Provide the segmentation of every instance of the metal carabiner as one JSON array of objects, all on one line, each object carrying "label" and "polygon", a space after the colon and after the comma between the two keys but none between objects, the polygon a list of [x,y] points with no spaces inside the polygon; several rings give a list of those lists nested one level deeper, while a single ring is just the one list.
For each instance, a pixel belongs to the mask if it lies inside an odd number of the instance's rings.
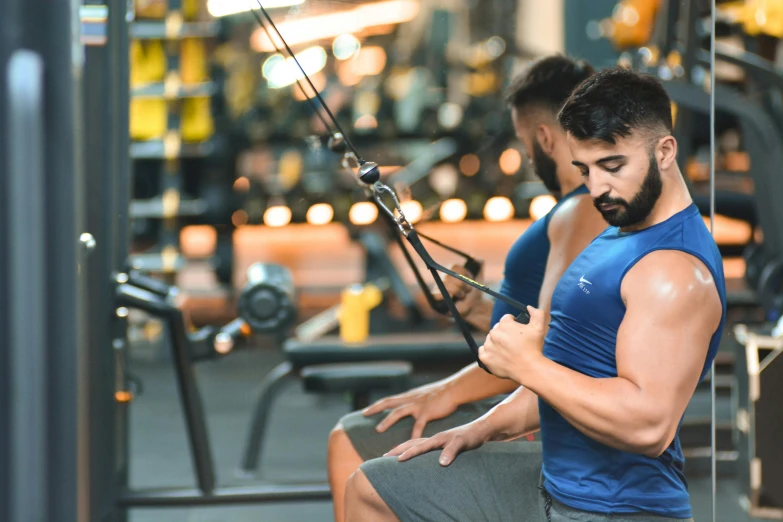
[{"label": "metal carabiner", "polygon": [[[384,184],[376,181],[372,186],[372,192],[373,198],[376,202],[389,216],[396,224],[403,236],[407,237],[409,231],[414,230],[412,225],[405,216],[398,198],[396,194],[391,188]],[[381,195],[384,191],[392,197],[397,215],[381,200]]]}]

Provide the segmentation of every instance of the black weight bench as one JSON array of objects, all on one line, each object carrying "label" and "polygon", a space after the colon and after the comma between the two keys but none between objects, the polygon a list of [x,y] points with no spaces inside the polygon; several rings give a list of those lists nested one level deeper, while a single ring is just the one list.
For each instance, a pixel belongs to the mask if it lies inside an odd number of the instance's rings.
[{"label": "black weight bench", "polygon": [[[362,395],[409,378],[413,372],[435,367],[451,371],[475,361],[474,357],[460,333],[450,332],[373,335],[364,343],[347,344],[342,342],[338,336],[325,336],[313,342],[301,342],[290,338],[282,347],[287,360],[274,368],[263,380],[247,436],[240,473],[251,474],[258,468],[267,423],[274,399],[291,377],[304,379],[305,390],[319,391],[318,388],[351,392],[350,386],[356,386],[353,391],[356,400],[366,400]],[[380,372],[386,381],[379,387],[369,388],[365,379],[374,372],[377,376]],[[477,335],[476,340],[479,345],[483,343],[485,335]],[[405,377],[401,363],[411,370]],[[383,371],[378,363],[387,364]],[[388,366],[389,362],[399,366]]]},{"label": "black weight bench", "polygon": [[410,387],[413,365],[407,361],[394,362],[352,363],[314,365],[303,368],[300,373],[305,391],[313,393],[349,393],[351,397],[352,409],[357,410],[368,407],[371,393],[381,391],[389,393],[401,391]]}]

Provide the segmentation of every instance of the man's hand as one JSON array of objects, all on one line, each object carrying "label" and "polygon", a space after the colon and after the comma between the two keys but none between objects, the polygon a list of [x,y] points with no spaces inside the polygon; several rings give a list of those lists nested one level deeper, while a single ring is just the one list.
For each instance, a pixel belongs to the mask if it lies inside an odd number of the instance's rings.
[{"label": "man's hand", "polygon": [[428,422],[447,417],[457,409],[458,404],[452,397],[446,384],[439,382],[426,385],[416,388],[407,392],[382,399],[367,407],[361,412],[366,416],[374,415],[388,409],[392,410],[376,427],[377,432],[384,432],[402,418],[412,415],[414,422],[411,438],[416,439],[421,437]]},{"label": "man's hand", "polygon": [[479,360],[497,377],[511,379],[521,384],[520,379],[520,369],[528,368],[531,358],[541,357],[548,319],[549,315],[528,305],[527,310],[530,316],[530,323],[525,325],[517,323],[513,315],[505,315],[492,329],[488,335],[483,346],[479,350]]},{"label": "man's hand", "polygon": [[478,419],[468,424],[442,432],[430,438],[410,440],[396,447],[383,456],[398,456],[398,461],[402,462],[431,451],[442,448],[443,450],[438,462],[443,466],[448,466],[456,458],[459,453],[475,449],[481,446],[490,439],[490,434],[486,423],[482,419]]}]

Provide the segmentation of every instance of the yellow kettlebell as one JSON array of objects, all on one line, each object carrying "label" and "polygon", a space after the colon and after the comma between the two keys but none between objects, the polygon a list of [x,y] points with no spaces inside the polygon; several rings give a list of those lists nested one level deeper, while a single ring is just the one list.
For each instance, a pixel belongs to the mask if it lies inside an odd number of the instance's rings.
[{"label": "yellow kettlebell", "polygon": [[356,284],[345,288],[341,294],[341,304],[339,313],[340,337],[344,343],[363,343],[369,335],[370,311],[382,302],[382,293],[379,288],[372,284],[360,285]]}]

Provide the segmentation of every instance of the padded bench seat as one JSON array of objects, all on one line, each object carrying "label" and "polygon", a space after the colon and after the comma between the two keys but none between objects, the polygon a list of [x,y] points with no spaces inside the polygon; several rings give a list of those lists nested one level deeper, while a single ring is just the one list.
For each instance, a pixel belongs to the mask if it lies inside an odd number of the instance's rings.
[{"label": "padded bench seat", "polygon": [[352,399],[352,405],[354,410],[362,409],[369,405],[370,393],[374,391],[383,391],[388,392],[406,389],[410,387],[410,379],[413,372],[412,363],[396,361],[394,362],[360,363],[326,364],[308,366],[302,369],[300,373],[305,391],[320,393],[339,393],[350,392]]},{"label": "padded bench seat", "polygon": [[[415,365],[442,364],[447,365],[468,364],[476,360],[463,337],[456,332],[374,335],[369,337],[367,343],[344,343],[339,336],[325,336],[311,342],[301,342],[291,338],[284,342],[283,349],[286,359],[296,368],[322,364],[378,362],[379,361],[406,361]],[[484,342],[485,335],[474,336],[479,346]]]}]

